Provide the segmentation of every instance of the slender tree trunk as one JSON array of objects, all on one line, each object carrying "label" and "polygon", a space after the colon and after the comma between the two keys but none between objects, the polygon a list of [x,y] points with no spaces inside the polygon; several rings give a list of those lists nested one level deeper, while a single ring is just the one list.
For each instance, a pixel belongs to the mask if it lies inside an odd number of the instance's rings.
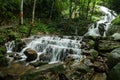
[{"label": "slender tree trunk", "polygon": [[91,21],[92,17],[94,10],[96,4],[96,0],[94,0],[92,9],[90,19]]},{"label": "slender tree trunk", "polygon": [[71,21],[72,15],[72,0],[69,0],[69,18]]},{"label": "slender tree trunk", "polygon": [[20,25],[23,25],[23,0],[21,0],[20,11]]},{"label": "slender tree trunk", "polygon": [[84,13],[85,9],[84,11],[85,8],[85,4],[86,2],[87,1],[83,0],[82,9],[82,16],[84,17],[85,16]]},{"label": "slender tree trunk", "polygon": [[52,4],[50,12],[49,20],[51,21],[53,8],[54,8],[55,0],[52,2]]},{"label": "slender tree trunk", "polygon": [[31,26],[28,32],[27,38],[28,37],[29,37],[31,33],[32,29],[34,26],[34,24],[35,12],[36,0],[34,0],[33,10],[32,13],[32,17]]},{"label": "slender tree trunk", "polygon": [[89,9],[89,7],[91,0],[88,0],[88,2],[86,12],[86,19],[88,19]]}]

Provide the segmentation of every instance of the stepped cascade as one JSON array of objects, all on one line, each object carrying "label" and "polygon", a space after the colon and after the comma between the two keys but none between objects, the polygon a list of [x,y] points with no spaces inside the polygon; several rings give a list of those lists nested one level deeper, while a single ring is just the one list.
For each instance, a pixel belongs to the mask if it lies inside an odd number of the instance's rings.
[{"label": "stepped cascade", "polygon": [[[32,62],[39,60],[42,60],[38,57],[41,55],[44,55],[42,54],[49,56],[47,57],[50,63],[51,62],[55,62],[64,61],[67,57],[71,57],[77,60],[80,60],[78,59],[82,58],[81,53],[81,45],[82,37],[78,36],[73,36],[75,37],[69,36],[65,36],[61,37],[55,36],[43,36],[45,37],[40,37],[33,40],[29,43],[26,46],[19,54],[22,58],[23,61],[24,59],[25,61],[26,57],[24,53],[25,50],[29,48],[30,48],[36,51],[38,55],[37,54],[37,59]],[[13,51],[12,50],[12,48],[15,46],[7,46],[7,45],[11,45],[11,44],[13,45],[13,42],[10,43],[9,41],[7,44],[6,42],[7,51],[8,53]]]},{"label": "stepped cascade", "polygon": [[97,6],[103,14],[103,16],[101,16],[101,19],[95,23],[91,25],[89,29],[88,28],[88,32],[84,35],[97,36],[104,36],[105,38],[106,34],[106,33],[108,29],[111,25],[112,20],[116,18],[115,17],[118,15],[113,11],[111,10],[106,7],[102,6]]},{"label": "stepped cascade", "polygon": [[[18,55],[22,57],[21,58],[20,60],[26,60],[27,58],[28,57],[24,54],[25,50],[30,49],[35,50],[33,51],[37,53],[37,57],[36,59],[31,61],[31,62],[40,61],[56,62],[63,61],[68,58],[71,57],[76,60],[79,60],[84,57],[80,54],[82,53],[81,51],[81,47],[82,37],[80,36],[60,36],[62,37],[56,36],[36,36],[38,37],[33,36],[29,42],[30,43],[26,43],[26,47],[23,48],[21,52],[17,52]],[[94,24],[92,24],[88,30],[88,32],[84,35],[97,36],[104,36],[104,37],[106,36],[106,32],[110,26],[112,21],[117,15],[115,12],[103,6],[97,6],[104,15],[104,16],[100,17],[102,18]],[[13,41],[12,41],[10,42],[9,42],[5,44],[7,49],[7,53],[11,53],[14,52],[13,49],[16,45],[17,44]]]}]

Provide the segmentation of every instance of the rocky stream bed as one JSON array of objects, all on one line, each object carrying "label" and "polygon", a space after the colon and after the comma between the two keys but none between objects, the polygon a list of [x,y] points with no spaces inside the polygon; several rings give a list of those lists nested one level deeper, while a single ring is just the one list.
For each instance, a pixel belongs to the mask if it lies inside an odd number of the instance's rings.
[{"label": "rocky stream bed", "polygon": [[[9,59],[9,63],[8,66],[4,67],[0,67],[0,80],[120,80],[120,75],[119,77],[120,71],[120,39],[118,39],[111,37],[98,37],[84,36],[81,43],[82,56],[86,56],[85,57],[77,61],[74,58],[70,57],[64,59],[66,60],[55,63],[50,64],[49,65],[47,61],[41,61],[39,60],[35,62],[31,63],[30,62],[27,66],[26,64],[30,61],[35,59],[33,58],[36,58],[36,53],[34,50],[30,49],[26,50],[26,52],[24,53],[27,57],[28,58],[24,61],[15,61],[21,59],[21,58],[17,53],[13,53],[7,54],[5,55],[13,58],[13,60],[11,62]],[[16,41],[16,45],[14,49],[14,50],[19,51],[23,48],[26,42],[21,40],[20,41]]]}]

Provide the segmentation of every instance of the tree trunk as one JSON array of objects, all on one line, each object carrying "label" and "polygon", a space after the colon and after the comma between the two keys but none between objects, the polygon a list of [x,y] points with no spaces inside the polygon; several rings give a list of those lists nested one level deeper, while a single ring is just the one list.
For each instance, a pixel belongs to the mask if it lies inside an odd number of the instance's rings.
[{"label": "tree trunk", "polygon": [[35,12],[36,0],[34,0],[33,10],[32,13],[32,17],[31,26],[28,32],[27,38],[28,37],[29,37],[31,33],[32,29],[34,26],[34,24]]},{"label": "tree trunk", "polygon": [[94,10],[96,4],[96,0],[94,0],[92,9],[90,19],[91,21],[92,17]]},{"label": "tree trunk", "polygon": [[69,18],[71,21],[72,15],[72,0],[69,0]]},{"label": "tree trunk", "polygon": [[23,25],[23,0],[21,0],[20,11],[20,25]]},{"label": "tree trunk", "polygon": [[51,21],[53,8],[54,8],[55,1],[53,1],[52,4],[50,12],[49,21]]},{"label": "tree trunk", "polygon": [[86,12],[86,19],[88,19],[89,9],[89,7],[91,0],[88,0],[88,2]]}]

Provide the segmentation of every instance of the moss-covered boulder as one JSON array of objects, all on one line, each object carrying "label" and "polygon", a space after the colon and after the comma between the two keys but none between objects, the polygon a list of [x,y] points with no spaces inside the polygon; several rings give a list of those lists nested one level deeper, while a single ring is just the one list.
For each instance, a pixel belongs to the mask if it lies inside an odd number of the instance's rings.
[{"label": "moss-covered boulder", "polygon": [[99,54],[98,51],[97,51],[93,49],[92,48],[89,52],[90,54],[93,58],[97,58]]},{"label": "moss-covered boulder", "polygon": [[116,64],[120,62],[120,47],[115,49],[109,54],[108,55],[108,65],[110,69],[116,65]]},{"label": "moss-covered boulder", "polygon": [[112,36],[114,39],[115,40],[120,41],[120,33],[114,33]]},{"label": "moss-covered boulder", "polygon": [[[55,74],[60,73],[61,73],[65,71],[65,69],[63,63],[55,63],[53,64],[48,64],[35,68],[37,69],[33,69],[29,71],[28,71],[24,74],[21,76],[21,80],[48,80],[46,79],[50,80],[51,80],[51,79],[47,79],[53,76],[53,74],[57,73]],[[45,75],[48,73],[52,73],[51,76]],[[54,79],[56,78],[52,79],[53,80],[56,80]],[[57,77],[56,75],[55,77]]]},{"label": "moss-covered boulder", "polygon": [[106,34],[107,36],[111,36],[115,33],[120,33],[120,25],[112,25],[108,30]]},{"label": "moss-covered boulder", "polygon": [[103,52],[107,51],[109,51],[107,52],[111,51],[116,48],[120,47],[120,42],[109,40],[100,40],[99,42],[99,46],[98,47],[99,51],[105,51]]},{"label": "moss-covered boulder", "polygon": [[109,73],[108,76],[107,80],[120,80],[120,63],[119,63],[113,67]]}]

